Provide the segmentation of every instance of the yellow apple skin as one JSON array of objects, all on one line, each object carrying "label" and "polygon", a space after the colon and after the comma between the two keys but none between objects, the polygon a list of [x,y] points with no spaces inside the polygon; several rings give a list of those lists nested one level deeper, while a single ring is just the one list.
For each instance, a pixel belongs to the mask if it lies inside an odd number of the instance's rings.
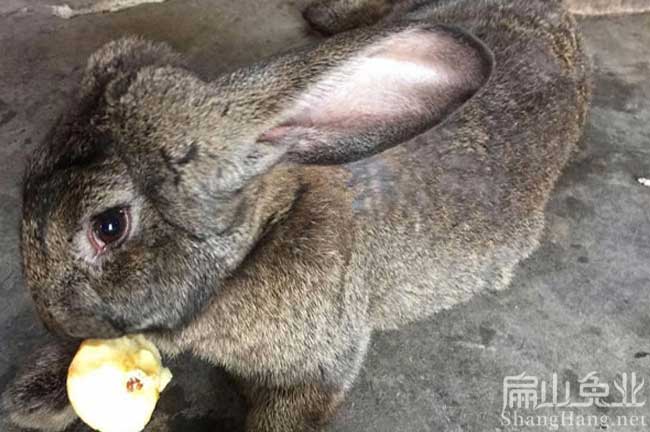
[{"label": "yellow apple skin", "polygon": [[163,367],[160,354],[157,348],[142,335],[132,335],[117,339],[103,340],[90,339],[83,342],[69,367],[67,381],[68,397],[75,412],[89,427],[101,432],[141,432],[150,420],[160,394],[171,380],[172,376],[170,371]]}]

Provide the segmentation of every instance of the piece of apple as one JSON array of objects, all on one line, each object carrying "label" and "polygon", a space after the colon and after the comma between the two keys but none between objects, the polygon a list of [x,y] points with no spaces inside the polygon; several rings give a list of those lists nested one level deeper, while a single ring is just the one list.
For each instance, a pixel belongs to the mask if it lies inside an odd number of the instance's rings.
[{"label": "piece of apple", "polygon": [[82,343],[69,368],[67,380],[68,397],[75,412],[90,427],[101,432],[141,432],[150,420],[160,394],[171,380],[172,375],[169,369],[163,367],[160,354],[157,348],[142,335],[136,335],[107,340],[87,340]]}]

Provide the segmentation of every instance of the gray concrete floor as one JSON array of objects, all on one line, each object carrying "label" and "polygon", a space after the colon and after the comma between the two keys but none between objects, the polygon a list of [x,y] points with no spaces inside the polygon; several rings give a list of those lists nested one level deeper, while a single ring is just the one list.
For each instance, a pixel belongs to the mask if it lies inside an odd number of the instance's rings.
[{"label": "gray concrete floor", "polygon": [[[650,15],[592,19],[581,21],[595,68],[595,101],[584,143],[559,183],[548,210],[548,227],[541,249],[522,265],[509,291],[483,295],[460,307],[395,332],[376,335],[366,363],[347,401],[328,431],[348,431],[514,431],[500,424],[503,377],[524,372],[548,379],[553,372],[574,384],[591,371],[598,371],[603,380],[612,380],[617,373],[632,372],[648,381],[639,396],[650,398],[650,191],[635,180],[650,173]],[[20,216],[20,184],[24,161],[75,92],[87,56],[104,43],[127,33],[169,42],[188,57],[194,69],[205,78],[314,39],[300,18],[300,3],[287,0],[172,0],[108,15],[95,15],[66,20],[46,15],[35,0],[2,0],[0,7],[0,313],[0,392],[11,378],[27,352],[47,338],[30,305],[21,280],[17,234]],[[225,374],[185,356],[171,362],[177,377],[172,388],[164,394],[149,431],[240,431],[244,407]],[[650,417],[650,403],[640,408],[583,408],[576,414],[643,415]],[[0,431],[14,430],[0,418]],[[594,430],[590,428],[568,427],[560,430]],[[525,426],[516,430],[544,430]],[[640,430],[629,427],[609,430]],[[88,430],[78,424],[73,430]]]}]

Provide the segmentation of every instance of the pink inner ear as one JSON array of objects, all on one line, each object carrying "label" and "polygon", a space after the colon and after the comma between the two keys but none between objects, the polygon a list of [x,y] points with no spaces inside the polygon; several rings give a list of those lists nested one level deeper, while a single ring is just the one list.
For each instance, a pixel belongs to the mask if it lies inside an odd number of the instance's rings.
[{"label": "pink inner ear", "polygon": [[469,81],[476,80],[476,72],[481,70],[481,59],[477,57],[474,49],[462,44],[446,33],[412,29],[389,37],[363,51],[357,56],[328,74],[298,99],[292,109],[288,111],[280,127],[268,132],[264,137],[273,136],[276,141],[292,127],[338,129],[338,133],[348,134],[353,131],[362,131],[383,125],[392,124],[414,117],[435,117],[438,112],[445,109],[451,98]]}]

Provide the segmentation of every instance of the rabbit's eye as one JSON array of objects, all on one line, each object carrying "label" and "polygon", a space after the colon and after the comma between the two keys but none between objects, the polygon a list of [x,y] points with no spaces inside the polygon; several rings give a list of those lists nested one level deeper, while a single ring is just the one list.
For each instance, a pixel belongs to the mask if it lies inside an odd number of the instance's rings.
[{"label": "rabbit's eye", "polygon": [[112,208],[94,217],[91,227],[91,232],[89,236],[92,243],[98,253],[103,252],[107,246],[115,246],[122,242],[128,235],[130,228],[130,216],[127,208]]}]

